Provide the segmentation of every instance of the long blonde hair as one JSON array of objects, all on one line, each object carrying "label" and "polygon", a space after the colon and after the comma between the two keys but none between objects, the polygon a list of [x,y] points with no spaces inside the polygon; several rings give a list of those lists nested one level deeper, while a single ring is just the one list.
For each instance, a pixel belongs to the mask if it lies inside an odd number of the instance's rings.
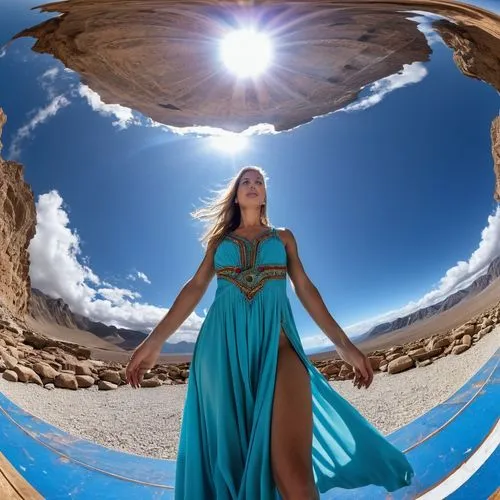
[{"label": "long blonde hair", "polygon": [[[204,247],[215,245],[229,233],[236,229],[240,225],[241,219],[241,213],[238,204],[235,203],[236,195],[240,180],[244,173],[250,170],[254,170],[261,174],[264,180],[264,184],[267,192],[267,177],[265,172],[260,166],[245,166],[219,190],[215,190],[215,196],[209,200],[205,201],[206,205],[189,213],[193,218],[207,221],[205,233],[200,238]],[[268,199],[266,195],[266,202],[261,207],[260,221],[262,225],[270,226],[270,221],[267,214]]]}]

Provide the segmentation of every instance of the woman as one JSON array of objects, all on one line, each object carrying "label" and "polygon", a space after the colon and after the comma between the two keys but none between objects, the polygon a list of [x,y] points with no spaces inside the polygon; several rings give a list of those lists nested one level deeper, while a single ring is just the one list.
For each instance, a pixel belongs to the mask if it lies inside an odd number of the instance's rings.
[{"label": "woman", "polygon": [[194,217],[212,220],[211,229],[202,237],[208,241],[206,254],[195,274],[184,286],[168,313],[133,354],[126,370],[128,383],[139,388],[145,372],[155,365],[163,344],[181,325],[201,299],[213,276],[217,275],[217,291],[199,333],[192,358],[182,422],[176,470],[175,495],[176,500],[273,500],[277,498],[312,500],[333,487],[354,488],[370,484],[380,485],[391,491],[410,484],[414,471],[405,456],[391,444],[352,406],[335,391],[307,357],[302,346],[286,291],[286,273],[290,277],[295,292],[316,323],[332,341],[341,357],[352,366],[355,374],[353,382],[358,388],[370,386],[374,375],[371,366],[364,354],[352,343],[329,313],[318,291],[304,271],[292,231],[269,225],[264,171],[258,167],[244,167],[208,207],[192,212]]}]

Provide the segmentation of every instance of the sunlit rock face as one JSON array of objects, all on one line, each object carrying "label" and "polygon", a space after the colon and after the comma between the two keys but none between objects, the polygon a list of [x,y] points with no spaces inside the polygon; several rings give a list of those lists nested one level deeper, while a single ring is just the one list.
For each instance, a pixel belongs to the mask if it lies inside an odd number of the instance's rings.
[{"label": "sunlit rock face", "polygon": [[[0,156],[0,308],[5,307],[14,315],[23,315],[27,310],[31,286],[29,274],[29,261],[28,246],[35,233],[36,216],[33,192],[28,184],[24,182],[22,165],[12,161],[4,161]],[[0,137],[2,128],[6,121],[6,116],[0,107]]]},{"label": "sunlit rock face", "polygon": [[[500,17],[481,8],[449,0],[392,1],[374,0],[286,1],[237,2],[134,0],[69,0],[44,5],[41,10],[62,14],[20,33],[15,38],[27,36],[36,38],[33,50],[54,55],[69,68],[79,73],[82,80],[108,104],[119,104],[137,111],[159,123],[177,127],[210,126],[236,132],[264,123],[273,125],[277,131],[287,130],[344,107],[356,100],[361,90],[369,84],[403,70],[405,65],[429,60],[432,51],[425,36],[412,18],[417,10],[446,17],[433,23],[434,28],[453,51],[456,64],[465,75],[483,80],[500,90]],[[250,24],[268,34],[273,44],[273,55],[270,67],[256,78],[239,78],[222,63],[219,43],[230,32]],[[500,162],[494,148],[495,171],[499,185]],[[492,144],[499,144],[496,124],[492,126]],[[500,190],[495,187],[495,198],[500,201]]]},{"label": "sunlit rock face", "polygon": [[[450,22],[446,20],[440,20],[432,24],[443,40],[454,52],[453,58],[457,66],[465,75],[482,80],[490,84],[500,92],[500,23],[484,22],[483,29],[476,25],[467,26]],[[494,197],[496,201],[500,201],[500,119],[496,118],[492,125],[491,131],[492,149],[496,182]]]},{"label": "sunlit rock face", "polygon": [[[331,2],[258,2],[252,7],[230,3],[190,1],[185,2],[102,0],[71,0],[43,6],[43,10],[64,13],[19,35],[37,38],[34,51],[52,54],[81,75],[84,82],[107,103],[117,103],[136,110],[158,122],[179,127],[206,125],[239,132],[259,123],[270,123],[278,130],[286,130],[344,106],[356,99],[361,87],[402,70],[404,64],[428,61],[431,51],[423,33],[418,30],[416,23],[408,19],[411,15],[386,6],[375,9],[365,2],[343,2],[342,8]],[[273,64],[257,79],[238,79],[221,63],[219,46],[222,38],[247,20],[253,20],[273,41]]]},{"label": "sunlit rock face", "polygon": [[454,52],[453,58],[457,66],[465,75],[482,80],[492,85],[500,92],[500,22],[496,27],[498,31],[497,35],[475,26],[470,26],[458,25],[443,19],[432,24],[441,36],[443,40]]},{"label": "sunlit rock face", "polygon": [[494,160],[494,166],[496,179],[496,183],[494,195],[496,201],[500,203],[500,116],[493,121],[491,132],[492,140],[492,152]]}]

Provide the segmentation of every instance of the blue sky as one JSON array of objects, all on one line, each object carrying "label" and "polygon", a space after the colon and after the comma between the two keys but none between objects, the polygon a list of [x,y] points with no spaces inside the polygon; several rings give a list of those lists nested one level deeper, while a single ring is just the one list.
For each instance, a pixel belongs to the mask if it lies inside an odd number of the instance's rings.
[{"label": "blue sky", "polygon": [[[350,336],[363,333],[372,326],[435,303],[472,282],[500,252],[500,213],[492,197],[494,181],[490,139],[490,124],[499,111],[498,92],[483,82],[464,77],[454,64],[449,50],[433,36],[431,63],[408,65],[405,70],[366,89],[356,104],[286,133],[252,136],[245,149],[232,155],[216,148],[208,137],[175,133],[126,108],[105,105],[93,91],[80,83],[77,73],[66,71],[58,60],[31,52],[32,39],[20,39],[0,51],[0,104],[9,118],[2,137],[4,158],[16,159],[25,165],[25,180],[31,184],[37,203],[37,233],[30,247],[32,284],[53,296],[61,296],[73,310],[96,320],[129,328],[149,330],[161,319],[181,288],[197,268],[205,252],[198,240],[203,228],[188,214],[244,165],[257,163],[268,173],[268,208],[272,225],[293,230],[306,272],[317,286],[331,314]],[[3,5],[9,15],[0,17],[0,46],[16,32],[49,17],[26,9],[35,2],[26,1]],[[306,351],[321,345],[332,346],[287,285],[296,321]],[[170,341],[194,340],[216,290],[215,278],[193,313]]]}]

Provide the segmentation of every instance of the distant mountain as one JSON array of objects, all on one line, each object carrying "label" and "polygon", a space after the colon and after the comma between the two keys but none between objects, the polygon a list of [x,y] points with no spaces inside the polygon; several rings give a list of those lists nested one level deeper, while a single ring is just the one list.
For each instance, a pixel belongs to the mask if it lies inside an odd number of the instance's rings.
[{"label": "distant mountain", "polygon": [[[69,328],[82,330],[90,332],[98,337],[119,347],[126,350],[133,350],[148,336],[145,332],[119,328],[99,322],[95,322],[84,316],[77,313],[72,312],[69,307],[61,298],[57,299],[53,299],[36,288],[31,288],[31,295],[28,309],[30,315],[35,319],[57,324]],[[193,354],[195,343],[182,341],[177,343],[166,342],[162,349],[162,353],[167,354]]]},{"label": "distant mountain", "polygon": [[[98,337],[126,350],[134,350],[148,335],[144,332],[119,328],[99,322],[95,322],[84,316],[72,312],[67,304],[61,299],[53,299],[33,287],[29,304],[29,313],[36,319],[51,323],[55,323],[69,328],[84,330],[92,333]],[[451,295],[439,303],[423,308],[408,315],[395,320],[377,325],[370,330],[354,338],[357,342],[395,331],[450,309],[459,303],[481,292],[500,276],[500,256],[494,259],[488,267],[487,273],[479,277],[469,286]],[[162,349],[162,353],[169,354],[193,354],[195,343],[182,341],[177,343],[166,342]],[[313,349],[308,354],[321,352]]]},{"label": "distant mountain", "polygon": [[416,322],[433,316],[450,309],[459,303],[479,293],[489,286],[492,282],[500,276],[500,255],[492,261],[488,267],[487,273],[479,277],[467,287],[449,296],[439,303],[418,310],[406,316],[398,318],[390,322],[380,324],[374,327],[360,336],[355,338],[357,342],[369,338],[373,338],[408,326]]}]

